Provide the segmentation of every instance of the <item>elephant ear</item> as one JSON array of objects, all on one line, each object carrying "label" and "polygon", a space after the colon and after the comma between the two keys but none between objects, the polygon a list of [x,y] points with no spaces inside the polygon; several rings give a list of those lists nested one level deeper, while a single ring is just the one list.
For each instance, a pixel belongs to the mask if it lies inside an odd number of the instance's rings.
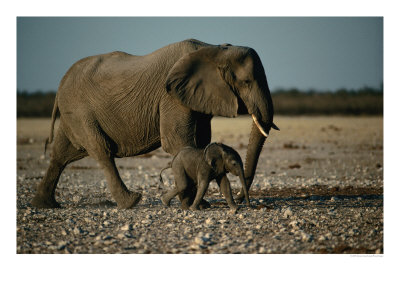
[{"label": "elephant ear", "polygon": [[217,174],[221,174],[225,173],[225,171],[223,159],[223,150],[220,144],[214,143],[210,143],[204,150],[204,158],[207,163]]},{"label": "elephant ear", "polygon": [[224,50],[217,48],[203,48],[184,56],[175,63],[167,76],[166,85],[167,92],[173,97],[179,100],[183,105],[201,113],[229,117],[233,117],[237,116],[238,102],[236,97],[231,88],[223,78],[221,73],[221,69],[216,62],[219,52]]}]

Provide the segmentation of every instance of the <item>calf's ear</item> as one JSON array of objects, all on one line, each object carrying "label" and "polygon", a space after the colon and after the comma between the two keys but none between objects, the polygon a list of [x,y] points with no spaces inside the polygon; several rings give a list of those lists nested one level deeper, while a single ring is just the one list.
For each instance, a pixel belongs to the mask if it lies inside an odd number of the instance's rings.
[{"label": "calf's ear", "polygon": [[204,151],[204,158],[207,163],[217,174],[221,174],[225,172],[223,160],[223,150],[220,145],[216,143],[212,143],[207,146]]}]

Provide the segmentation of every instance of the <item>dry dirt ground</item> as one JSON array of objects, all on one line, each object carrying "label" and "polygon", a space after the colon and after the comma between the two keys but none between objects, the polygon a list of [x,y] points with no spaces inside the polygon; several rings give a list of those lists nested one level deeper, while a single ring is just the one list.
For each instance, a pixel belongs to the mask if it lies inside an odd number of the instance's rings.
[{"label": "dry dirt ground", "polygon": [[[107,185],[102,172],[94,160],[86,158],[68,166],[61,177],[56,192],[56,198],[62,209],[37,209],[30,207],[30,201],[49,163],[49,152],[43,156],[44,142],[50,129],[50,119],[17,119],[17,227],[16,253],[364,253],[383,254],[383,117],[291,117],[275,116],[275,122],[282,130],[272,132],[263,149],[250,195],[253,208],[242,207],[236,215],[231,214],[215,183],[211,184],[206,199],[211,203],[211,208],[196,212],[181,210],[177,199],[173,200],[170,208],[163,207],[160,198],[161,193],[173,185],[172,173],[168,170],[163,173],[165,186],[160,189],[158,179],[159,170],[172,158],[160,149],[140,157],[118,159],[117,163],[122,178],[129,188],[143,193],[142,201],[133,210],[118,210],[107,189]],[[236,148],[244,160],[252,119],[245,117],[234,119],[217,118],[213,120],[213,141],[219,141]],[[237,192],[240,186],[239,179],[229,175],[233,190]]]}]

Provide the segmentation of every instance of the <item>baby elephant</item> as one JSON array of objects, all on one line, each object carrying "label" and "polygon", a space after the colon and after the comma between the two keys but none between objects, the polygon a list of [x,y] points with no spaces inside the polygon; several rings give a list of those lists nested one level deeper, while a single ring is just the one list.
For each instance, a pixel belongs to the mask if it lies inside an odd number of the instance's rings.
[{"label": "baby elephant", "polygon": [[191,147],[185,147],[175,156],[171,163],[160,172],[160,181],[162,182],[161,174],[163,170],[171,167],[174,175],[175,183],[175,188],[169,191],[161,197],[162,202],[168,207],[172,198],[178,195],[183,209],[198,210],[200,202],[207,190],[210,182],[215,179],[229,205],[232,211],[236,211],[238,207],[233,200],[230,183],[227,177],[226,173],[230,172],[240,178],[245,195],[247,205],[250,206],[249,198],[245,183],[243,168],[243,164],[239,154],[235,150],[230,147],[220,143],[210,143],[204,150]]}]

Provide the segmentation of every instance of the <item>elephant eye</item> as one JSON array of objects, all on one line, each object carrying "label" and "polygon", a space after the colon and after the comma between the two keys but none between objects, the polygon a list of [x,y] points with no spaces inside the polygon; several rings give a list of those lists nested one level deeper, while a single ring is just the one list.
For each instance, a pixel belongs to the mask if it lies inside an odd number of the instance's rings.
[{"label": "elephant eye", "polygon": [[251,80],[243,80],[242,83],[243,86],[249,87],[251,84]]}]

